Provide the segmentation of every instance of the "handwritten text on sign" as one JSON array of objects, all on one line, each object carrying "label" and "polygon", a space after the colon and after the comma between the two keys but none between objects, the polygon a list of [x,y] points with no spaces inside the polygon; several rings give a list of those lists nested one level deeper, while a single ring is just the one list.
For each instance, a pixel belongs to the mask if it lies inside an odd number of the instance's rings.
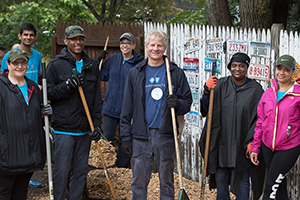
[{"label": "handwritten text on sign", "polygon": [[217,38],[213,39],[207,39],[206,42],[206,52],[207,54],[212,53],[219,53],[223,52],[223,39],[221,38]]},{"label": "handwritten text on sign", "polygon": [[229,54],[233,54],[239,52],[247,53],[247,41],[243,41],[229,40],[227,43],[227,51]]},{"label": "handwritten text on sign", "polygon": [[250,63],[248,70],[248,77],[251,78],[259,80],[268,81],[270,76],[269,73],[270,75],[270,67],[266,65],[260,64],[258,64]]}]

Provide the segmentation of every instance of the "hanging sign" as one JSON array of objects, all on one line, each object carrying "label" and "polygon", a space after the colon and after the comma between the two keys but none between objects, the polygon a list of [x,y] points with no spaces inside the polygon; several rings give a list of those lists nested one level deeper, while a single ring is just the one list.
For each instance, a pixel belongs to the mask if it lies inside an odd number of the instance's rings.
[{"label": "hanging sign", "polygon": [[183,58],[183,70],[187,70],[192,71],[199,72],[199,59],[195,58]]},{"label": "hanging sign", "polygon": [[192,111],[188,112],[188,113],[184,115],[185,122],[189,124],[191,124],[197,126],[199,125],[199,113],[194,111]]},{"label": "hanging sign", "polygon": [[207,54],[212,53],[222,53],[223,51],[223,43],[224,43],[222,38],[215,38],[213,39],[207,39],[206,42],[206,52]]},{"label": "hanging sign", "polygon": [[298,63],[296,61],[295,66],[295,70],[292,76],[292,80],[295,81],[300,78],[300,67]]},{"label": "hanging sign", "polygon": [[227,43],[227,52],[230,54],[234,54],[238,52],[246,53],[247,55],[247,41],[230,40],[228,40]]},{"label": "hanging sign", "polygon": [[253,57],[270,58],[270,43],[256,42],[250,42],[250,55]]},{"label": "hanging sign", "polygon": [[199,77],[197,73],[189,72],[184,73],[186,74],[187,80],[190,86],[191,87],[195,88],[199,88]]},{"label": "hanging sign", "polygon": [[[213,58],[209,58],[205,57],[205,65],[204,67],[205,71],[210,72],[211,72],[212,68],[213,60]],[[216,73],[221,74],[221,60],[217,59]]]},{"label": "hanging sign", "polygon": [[198,98],[199,100],[199,92],[198,91],[200,90],[196,89],[191,89],[192,96],[193,102],[194,103],[199,103]]},{"label": "hanging sign", "polygon": [[259,80],[268,81],[269,81],[270,75],[270,67],[266,65],[261,64],[257,64],[251,63],[250,64],[248,68],[248,78],[251,78]]},{"label": "hanging sign", "polygon": [[198,40],[194,38],[192,38],[188,40],[184,45],[184,52],[185,54],[190,53],[195,51],[200,50],[200,44]]}]

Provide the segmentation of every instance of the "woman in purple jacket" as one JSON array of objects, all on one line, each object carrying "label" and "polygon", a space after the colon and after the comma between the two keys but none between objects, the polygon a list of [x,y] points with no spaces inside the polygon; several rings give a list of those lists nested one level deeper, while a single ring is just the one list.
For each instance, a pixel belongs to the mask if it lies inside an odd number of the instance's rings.
[{"label": "woman in purple jacket", "polygon": [[295,69],[295,59],[288,55],[283,55],[277,60],[276,64],[275,79],[272,80],[272,87],[267,90],[263,95],[257,109],[257,114],[258,118],[255,130],[254,139],[251,145],[252,148],[250,157],[252,162],[256,165],[259,165],[258,155],[261,151],[268,169],[268,173],[265,185],[263,200],[275,199],[279,200],[288,200],[286,175],[295,163],[300,153],[300,85],[291,79]]}]

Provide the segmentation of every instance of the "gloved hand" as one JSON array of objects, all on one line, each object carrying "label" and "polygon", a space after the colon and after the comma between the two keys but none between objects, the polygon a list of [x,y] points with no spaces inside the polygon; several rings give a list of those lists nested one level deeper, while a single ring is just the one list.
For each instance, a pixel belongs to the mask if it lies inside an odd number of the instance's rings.
[{"label": "gloved hand", "polygon": [[52,115],[52,108],[50,104],[45,104],[47,105],[43,106],[41,110],[43,116],[44,115],[49,115],[47,116]]},{"label": "gloved hand", "polygon": [[106,58],[106,54],[107,54],[109,53],[105,50],[102,51],[98,54],[97,61],[100,62],[102,58],[104,60]]},{"label": "gloved hand", "polygon": [[211,76],[206,82],[204,86],[204,90],[207,92],[209,92],[212,87],[216,87],[217,85],[217,77],[215,76]]},{"label": "gloved hand", "polygon": [[130,141],[123,141],[122,144],[122,149],[124,153],[131,157],[133,153],[132,150],[132,142]]},{"label": "gloved hand", "polygon": [[253,142],[249,142],[247,146],[246,153],[246,157],[249,158],[250,158],[251,150],[252,150],[251,143]]},{"label": "gloved hand", "polygon": [[81,73],[78,72],[76,75],[72,75],[71,77],[67,79],[66,84],[69,89],[72,90],[77,88],[83,84],[83,78],[81,74]]},{"label": "gloved hand", "polygon": [[166,97],[169,107],[175,107],[173,108],[177,109],[179,105],[177,96],[173,94],[171,95],[167,95]]},{"label": "gloved hand", "polygon": [[88,134],[91,138],[93,140],[96,142],[98,142],[100,140],[102,131],[101,130],[99,127],[96,127],[93,132],[89,132]]}]

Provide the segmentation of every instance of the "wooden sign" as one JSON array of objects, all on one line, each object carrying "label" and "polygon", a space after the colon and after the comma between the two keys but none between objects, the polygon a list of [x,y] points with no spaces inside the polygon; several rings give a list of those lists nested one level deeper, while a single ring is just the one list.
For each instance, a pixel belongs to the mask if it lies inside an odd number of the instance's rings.
[{"label": "wooden sign", "polygon": [[261,64],[257,64],[251,63],[250,64],[248,68],[248,78],[251,78],[259,80],[268,81],[269,81],[270,75],[270,67],[266,65]]}]

